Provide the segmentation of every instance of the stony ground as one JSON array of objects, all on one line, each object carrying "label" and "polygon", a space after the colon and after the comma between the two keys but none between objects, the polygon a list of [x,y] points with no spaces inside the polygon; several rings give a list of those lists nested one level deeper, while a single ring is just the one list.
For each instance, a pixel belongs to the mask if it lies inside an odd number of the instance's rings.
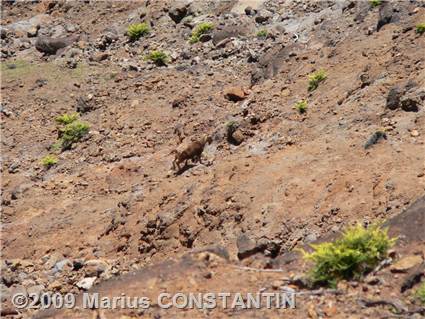
[{"label": "stony ground", "polygon": [[[297,310],[228,310],[219,308],[209,311],[151,308],[144,311],[120,311],[121,318],[156,318],[197,317],[279,318],[285,315],[297,318],[388,318],[392,316],[421,318],[425,312],[411,296],[416,286],[400,289],[412,278],[424,276],[425,208],[423,198],[425,187],[425,58],[425,35],[416,32],[415,25],[425,21],[425,1],[384,2],[375,8],[367,1],[271,1],[245,0],[177,2],[165,1],[61,1],[2,1],[1,49],[2,238],[2,314],[13,317],[100,318],[119,318],[118,313],[73,310],[69,313],[17,312],[9,302],[15,291],[51,291],[79,293],[96,284],[92,289],[111,295],[122,293],[154,296],[162,291],[279,291],[286,288],[299,292]],[[330,238],[350,224],[390,220],[392,235],[401,237],[387,265],[359,282],[343,282],[334,290],[310,290],[297,285],[297,279],[310,267],[295,250],[323,238]],[[68,150],[57,153],[58,163],[47,170],[40,162],[58,138],[57,116],[78,111],[91,132]],[[171,169],[174,149],[181,148],[177,131],[183,132],[183,146],[208,133],[213,142],[205,147],[203,162],[189,165],[176,173]],[[147,21],[151,33],[132,43],[125,34],[129,24]],[[211,22],[215,29],[193,45],[188,42],[193,28],[200,22]],[[308,92],[308,74],[324,69],[328,78],[314,91]],[[144,58],[153,50],[162,50],[169,56],[166,65],[158,66]],[[52,54],[47,47],[36,44],[47,37],[58,39],[64,47]],[[307,113],[300,114],[293,106],[300,100],[308,101]],[[365,149],[367,142],[382,130],[386,136]],[[256,36],[260,30],[267,30],[267,36]]]}]

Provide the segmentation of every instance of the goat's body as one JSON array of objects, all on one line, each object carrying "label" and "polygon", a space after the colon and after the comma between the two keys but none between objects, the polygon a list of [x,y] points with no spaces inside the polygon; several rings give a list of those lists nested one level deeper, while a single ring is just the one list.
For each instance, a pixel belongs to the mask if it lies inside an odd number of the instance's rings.
[{"label": "goat's body", "polygon": [[190,160],[194,163],[199,162],[201,162],[201,156],[203,151],[206,144],[211,142],[211,138],[206,136],[202,139],[202,140],[193,142],[189,145],[182,151],[180,152],[176,150],[175,151],[171,152],[175,154],[175,158],[173,162],[173,169],[176,170],[174,169],[180,170],[180,164],[184,162],[186,167],[188,161]]}]

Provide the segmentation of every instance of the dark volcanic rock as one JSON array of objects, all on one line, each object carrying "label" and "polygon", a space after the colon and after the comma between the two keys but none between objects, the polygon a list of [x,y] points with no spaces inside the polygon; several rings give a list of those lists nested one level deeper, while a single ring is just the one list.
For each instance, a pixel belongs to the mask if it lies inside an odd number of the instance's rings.
[{"label": "dark volcanic rock", "polygon": [[388,2],[386,1],[382,3],[379,8],[379,19],[377,25],[377,31],[378,31],[385,25],[389,23],[391,23],[393,16],[393,6],[391,2]]},{"label": "dark volcanic rock", "polygon": [[93,108],[87,100],[82,97],[78,97],[76,103],[76,111],[80,113],[85,113],[91,111]]},{"label": "dark volcanic rock", "polygon": [[74,42],[78,40],[79,36],[72,36],[68,37],[60,38],[38,37],[35,43],[35,46],[37,50],[48,55],[52,55],[58,53],[56,52],[70,45]]},{"label": "dark volcanic rock", "polygon": [[418,112],[419,110],[420,101],[418,97],[414,94],[408,94],[402,97],[401,96],[400,102],[402,110],[406,111],[407,112]]},{"label": "dark volcanic rock", "polygon": [[364,148],[367,149],[376,144],[382,139],[387,139],[387,137],[386,133],[381,131],[377,131],[370,137],[366,143],[365,142]]},{"label": "dark volcanic rock", "polygon": [[400,88],[396,86],[395,86],[391,88],[387,96],[387,98],[386,107],[392,110],[394,110],[398,108],[400,103],[400,98],[402,94],[402,92]]},{"label": "dark volcanic rock", "polygon": [[255,20],[256,22],[261,24],[267,22],[272,17],[272,13],[267,10],[260,10],[255,18]]},{"label": "dark volcanic rock", "polygon": [[178,23],[187,15],[188,11],[188,6],[187,4],[182,2],[177,2],[179,3],[176,3],[170,8],[169,13],[170,18],[176,23]]},{"label": "dark volcanic rock", "polygon": [[423,100],[425,96],[425,91],[420,90],[414,90],[417,85],[414,81],[409,80],[406,85],[402,88],[398,86],[395,86],[391,88],[387,96],[386,107],[392,110],[395,110],[399,108],[407,112],[418,112],[421,104],[421,100]]},{"label": "dark volcanic rock", "polygon": [[416,284],[420,282],[422,277],[425,276],[425,263],[422,263],[409,271],[407,275],[405,276],[400,290],[402,293],[407,290],[410,289]]},{"label": "dark volcanic rock", "polygon": [[421,242],[425,241],[425,195],[419,199],[403,212],[388,221],[385,226],[389,227],[389,235],[403,237],[403,240],[407,242]]},{"label": "dark volcanic rock", "polygon": [[237,240],[238,256],[239,259],[243,259],[248,257],[254,254],[258,251],[257,246],[255,241],[250,239],[246,234],[243,234],[239,236]]},{"label": "dark volcanic rock", "polygon": [[257,84],[263,80],[272,78],[278,74],[283,68],[285,60],[299,48],[298,44],[293,44],[287,46],[279,45],[273,48],[265,53],[260,57],[255,69],[251,72],[251,84],[253,85]]}]

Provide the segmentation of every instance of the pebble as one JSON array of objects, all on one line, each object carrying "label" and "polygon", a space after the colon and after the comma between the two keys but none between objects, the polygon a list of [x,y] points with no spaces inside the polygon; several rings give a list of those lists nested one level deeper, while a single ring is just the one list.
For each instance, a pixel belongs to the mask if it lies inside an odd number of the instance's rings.
[{"label": "pebble", "polygon": [[93,285],[97,278],[98,277],[86,277],[77,282],[76,285],[77,287],[85,290],[89,290]]},{"label": "pebble", "polygon": [[411,136],[414,137],[418,137],[420,135],[418,131],[416,130],[412,130],[410,133]]}]

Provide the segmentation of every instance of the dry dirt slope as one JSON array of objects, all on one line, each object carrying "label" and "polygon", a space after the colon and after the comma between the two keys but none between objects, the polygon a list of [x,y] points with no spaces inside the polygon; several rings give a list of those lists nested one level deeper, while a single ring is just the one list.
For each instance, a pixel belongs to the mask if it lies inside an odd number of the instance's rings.
[{"label": "dry dirt slope", "polygon": [[[242,10],[249,4],[243,1],[197,2],[57,2],[35,2],[2,3],[2,246],[4,261],[2,267],[2,288],[6,297],[19,289],[36,289],[78,292],[77,282],[86,277],[98,277],[97,282],[214,245],[220,245],[228,251],[229,261],[219,261],[215,271],[202,263],[193,287],[200,290],[219,289],[224,281],[229,280],[229,286],[244,289],[273,288],[271,283],[283,275],[240,273],[248,278],[234,284],[228,263],[260,268],[281,267],[286,253],[294,248],[336,232],[355,222],[367,223],[387,219],[401,212],[424,194],[425,180],[424,112],[425,82],[424,59],[425,37],[415,32],[415,25],[425,20],[424,3],[420,1],[384,3],[373,9],[368,2],[346,1],[298,2],[250,1],[251,10]],[[51,152],[48,148],[58,139],[56,116],[80,110],[82,120],[90,124],[90,134],[70,149],[58,154],[58,164],[47,170],[40,165],[40,159]],[[180,126],[185,130],[185,144],[207,132],[213,136],[213,143],[206,148],[204,162],[175,175],[170,170],[173,150],[178,142],[174,129]],[[350,312],[365,317],[370,309],[362,309],[353,297],[349,303],[344,295],[329,306],[322,295],[293,314],[304,318],[307,313],[329,316]],[[37,37],[48,36],[68,39],[75,35],[80,37],[57,54],[45,56],[34,47]],[[192,27],[203,20],[216,25],[211,37],[192,45],[188,41]],[[141,21],[149,22],[151,33],[135,42],[129,42],[125,32],[128,24]],[[325,69],[329,77],[314,91],[308,93],[308,75],[319,69]],[[168,66],[157,67],[143,58],[157,48],[169,54]],[[357,292],[374,295],[378,289],[393,294],[391,280],[374,287],[349,287]],[[228,101],[223,93],[231,87],[243,87],[248,95],[241,101]],[[238,123],[239,145],[230,144],[226,138],[226,123]],[[385,129],[388,138],[365,150],[365,142],[379,129]],[[255,255],[239,259],[237,242],[247,241]],[[292,106],[303,98],[309,102],[306,114],[300,115]],[[415,242],[404,248],[406,254],[423,253],[423,246]],[[394,106],[388,98],[389,92],[399,90],[401,98]],[[298,258],[290,268],[300,274],[303,261]],[[264,312],[248,314],[259,317],[281,315]],[[256,37],[257,30],[268,30],[268,37]],[[389,311],[384,307],[372,310],[383,315]],[[213,271],[211,283],[204,274]],[[176,281],[186,284],[182,273]],[[146,315],[155,316],[158,309],[153,309]],[[162,313],[166,317],[183,313]],[[216,317],[226,316],[218,310]]]}]

